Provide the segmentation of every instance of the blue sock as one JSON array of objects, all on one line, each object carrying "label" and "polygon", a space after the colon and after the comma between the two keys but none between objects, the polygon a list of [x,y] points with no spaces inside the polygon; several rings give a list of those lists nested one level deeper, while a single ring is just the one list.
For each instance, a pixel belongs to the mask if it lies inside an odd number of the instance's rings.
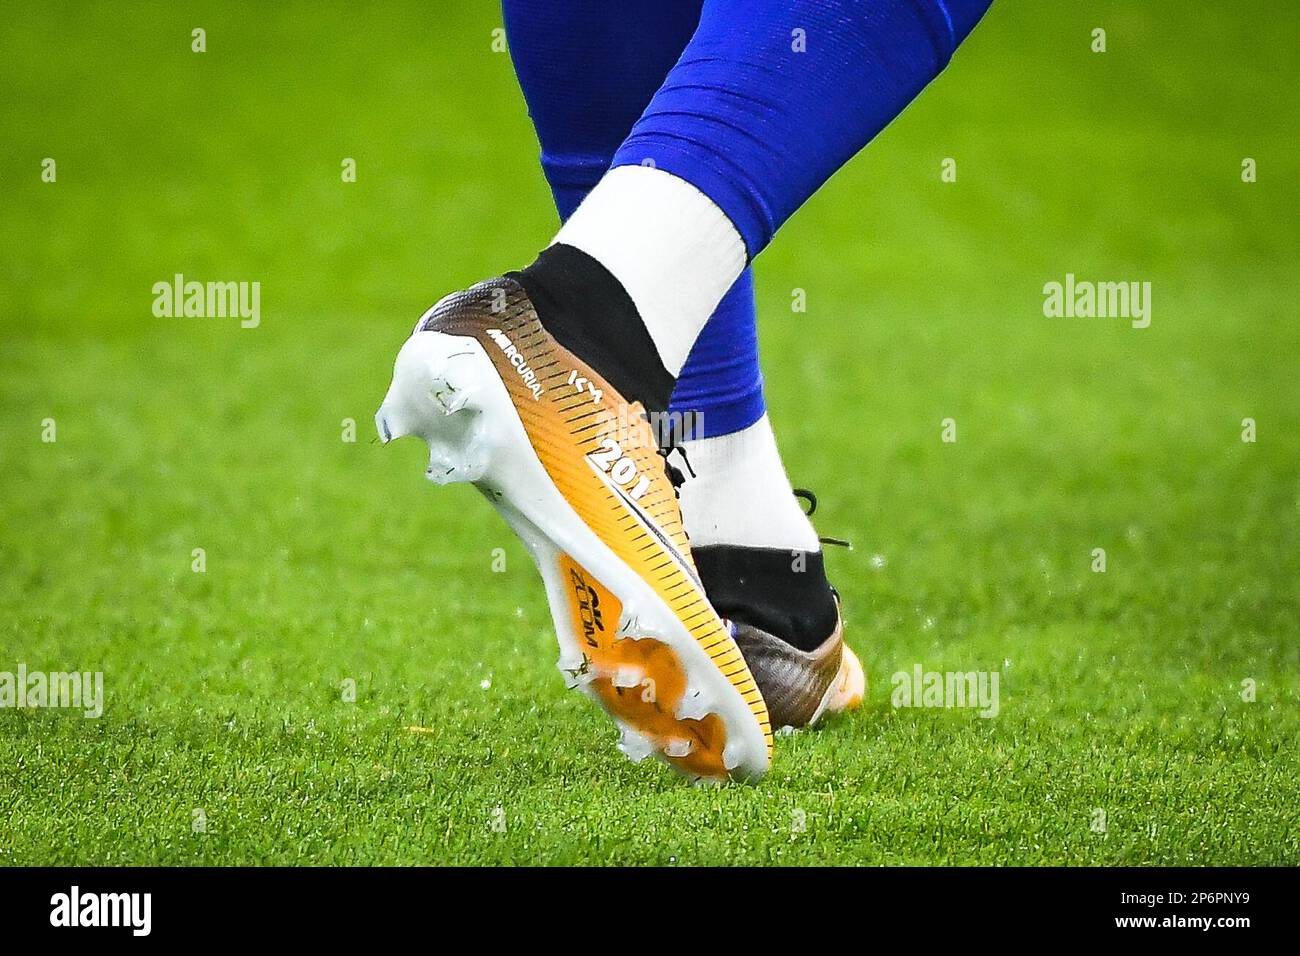
[{"label": "blue sock", "polygon": [[[502,0],[511,57],[542,148],[541,163],[561,218],[566,220],[612,164],[615,155],[690,40],[700,19],[701,0]],[[711,437],[742,430],[760,419],[765,409],[758,354],[752,274],[747,269],[720,303],[697,340],[675,386],[669,412],[684,413],[690,438]]]},{"label": "blue sock", "polygon": [[987,9],[992,0],[705,0],[696,32],[616,154],[613,166],[652,164],[693,184],[712,199],[736,226],[752,259],[767,246],[775,232],[825,181],[888,124],[944,68],[955,49]]}]

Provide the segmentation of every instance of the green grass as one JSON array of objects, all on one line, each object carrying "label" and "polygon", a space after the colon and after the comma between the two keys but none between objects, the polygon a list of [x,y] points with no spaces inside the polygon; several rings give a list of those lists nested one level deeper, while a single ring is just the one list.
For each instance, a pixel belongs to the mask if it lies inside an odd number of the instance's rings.
[{"label": "green grass", "polygon": [[[312,5],[23,6],[0,35],[0,323],[0,668],[103,671],[107,712],[97,721],[65,711],[0,710],[0,862],[16,864],[727,863],[1295,864],[1300,852],[1300,429],[1297,108],[1296,13],[1265,3],[1207,6],[1188,19],[1178,3],[998,3],[948,72],[792,221],[756,268],[772,412],[795,482],[818,490],[820,529],[856,543],[827,557],[873,683],[863,712],[779,741],[773,770],[760,786],[693,789],[653,762],[631,765],[613,748],[608,720],[561,685],[542,587],[522,548],[472,489],[427,486],[419,443],[372,446],[369,421],[413,317],[445,291],[528,261],[555,225],[508,56],[490,50],[498,13],[384,4],[368,14]],[[914,666],[1001,672],[1001,714],[891,708],[889,675]],[[1043,318],[1041,287],[1064,276],[1153,282],[1153,323]],[[153,317],[150,287],[174,275],[262,282],[262,323]],[[1108,28],[1108,53],[1088,51],[1094,26]],[[341,158],[357,159],[358,182],[340,182]],[[189,52],[194,26],[207,29],[208,52]],[[939,162],[957,159],[957,183],[940,183]],[[1240,181],[1245,156],[1258,160],[1258,183]],[[1090,572],[1092,548],[1107,549],[1107,572]],[[57,159],[57,183],[39,181],[45,156]],[[1244,417],[1258,421],[1258,442],[1239,440]],[[958,442],[939,441],[945,417],[957,420]],[[206,549],[207,573],[191,572],[192,549]],[[794,288],[806,290],[807,314],[790,312]],[[40,441],[44,418],[57,420],[57,442]],[[341,441],[343,419],[357,420],[358,441]]]}]

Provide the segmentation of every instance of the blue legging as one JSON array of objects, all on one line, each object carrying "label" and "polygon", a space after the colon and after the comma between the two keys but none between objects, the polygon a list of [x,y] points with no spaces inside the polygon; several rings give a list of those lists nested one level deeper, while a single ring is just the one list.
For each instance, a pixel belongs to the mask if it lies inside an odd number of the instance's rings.
[{"label": "blue legging", "polygon": [[[511,55],[542,149],[542,165],[562,218],[567,218],[610,166],[648,163],[691,182],[722,208],[740,232],[751,258],[764,249],[779,226],[853,155],[882,130],[941,69],[992,0],[502,0]],[[707,323],[685,364],[673,394],[672,411],[699,412],[705,436],[739,431],[760,418],[764,410],[751,273],[746,269]]]}]

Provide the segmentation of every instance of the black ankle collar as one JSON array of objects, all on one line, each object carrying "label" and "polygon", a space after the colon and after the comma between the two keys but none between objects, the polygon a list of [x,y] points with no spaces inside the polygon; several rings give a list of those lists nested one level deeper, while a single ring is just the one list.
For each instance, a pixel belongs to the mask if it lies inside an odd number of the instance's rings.
[{"label": "black ankle collar", "polygon": [[834,593],[825,575],[823,553],[807,551],[715,545],[693,548],[693,556],[708,598],[720,616],[757,627],[805,651],[815,650],[834,630],[838,621],[838,608]]},{"label": "black ankle collar", "polygon": [[532,265],[507,275],[522,285],[533,305],[543,326],[559,343],[591,366],[630,402],[639,400],[649,413],[661,413],[668,408],[674,384],[630,296],[616,278],[596,259],[573,246],[554,244],[543,251]]}]

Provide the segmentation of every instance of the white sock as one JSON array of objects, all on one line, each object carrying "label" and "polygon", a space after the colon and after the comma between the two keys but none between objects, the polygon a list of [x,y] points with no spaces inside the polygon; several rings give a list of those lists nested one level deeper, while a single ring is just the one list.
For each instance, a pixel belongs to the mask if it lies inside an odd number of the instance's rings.
[{"label": "white sock", "polygon": [[693,547],[722,544],[810,551],[820,550],[818,538],[793,491],[778,452],[771,424],[766,414],[755,423],[737,433],[683,442],[692,472],[680,488],[680,503],[684,522]]},{"label": "white sock", "polygon": [[618,279],[634,303],[667,370],[676,378],[707,319],[746,266],[746,249],[738,231],[717,205],[690,183],[652,166],[622,166],[607,172],[557,234],[553,242],[574,246],[596,259]]}]

